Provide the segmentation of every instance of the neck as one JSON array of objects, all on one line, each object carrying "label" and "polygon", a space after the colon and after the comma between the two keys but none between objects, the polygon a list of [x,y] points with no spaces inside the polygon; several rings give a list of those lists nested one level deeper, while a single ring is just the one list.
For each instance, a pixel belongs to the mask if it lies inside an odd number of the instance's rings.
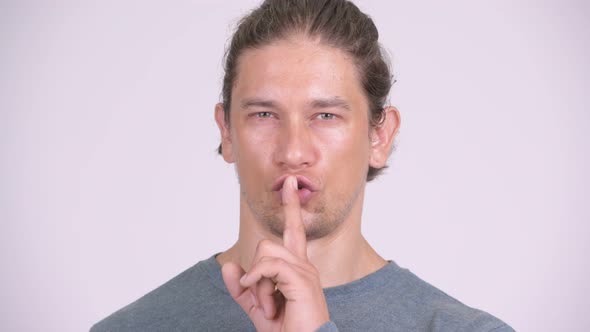
[{"label": "neck", "polygon": [[[363,277],[377,270],[385,265],[386,261],[378,255],[361,234],[362,197],[359,198],[351,210],[348,217],[330,234],[322,238],[309,241],[307,245],[308,260],[319,270],[321,283],[324,288],[345,284]],[[223,264],[230,261],[240,264],[245,271],[249,270],[259,241],[267,238],[280,244],[282,239],[265,230],[262,226],[251,214],[246,204],[241,202],[240,229],[238,241],[230,248],[217,257],[218,263]]]}]

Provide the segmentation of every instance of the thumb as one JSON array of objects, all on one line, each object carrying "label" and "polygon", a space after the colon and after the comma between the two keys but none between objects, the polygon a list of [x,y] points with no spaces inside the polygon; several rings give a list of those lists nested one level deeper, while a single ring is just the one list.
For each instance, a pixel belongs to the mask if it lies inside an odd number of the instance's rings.
[{"label": "thumb", "polygon": [[249,315],[252,320],[256,319],[256,313],[260,314],[263,311],[258,310],[259,304],[254,294],[250,288],[241,287],[240,278],[246,273],[237,263],[230,262],[223,265],[221,270],[223,279],[227,289],[233,299],[237,302],[247,315]]},{"label": "thumb", "polygon": [[241,286],[239,281],[241,277],[246,273],[237,263],[230,262],[223,265],[221,270],[223,279],[224,282],[228,291],[232,297],[237,300],[245,291],[247,289]]}]

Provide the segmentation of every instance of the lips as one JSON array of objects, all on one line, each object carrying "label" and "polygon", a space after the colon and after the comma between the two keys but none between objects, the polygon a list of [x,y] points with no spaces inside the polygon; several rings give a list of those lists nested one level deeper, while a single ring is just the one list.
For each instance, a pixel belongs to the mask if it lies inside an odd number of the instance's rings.
[{"label": "lips", "polygon": [[[298,189],[307,189],[313,192],[313,191],[317,191],[317,187],[306,177],[302,175],[295,175],[296,179],[297,179]],[[273,192],[274,191],[280,191],[282,188],[285,181],[290,174],[287,174],[282,176],[277,179],[272,187]]]},{"label": "lips", "polygon": [[[314,185],[312,181],[311,181],[306,177],[302,175],[295,175],[297,180],[298,188],[297,193],[299,197],[300,204],[304,205],[311,199],[314,192],[318,190],[317,186]],[[287,174],[282,176],[277,179],[272,187],[272,190],[278,192],[279,198],[285,181],[290,174]]]}]

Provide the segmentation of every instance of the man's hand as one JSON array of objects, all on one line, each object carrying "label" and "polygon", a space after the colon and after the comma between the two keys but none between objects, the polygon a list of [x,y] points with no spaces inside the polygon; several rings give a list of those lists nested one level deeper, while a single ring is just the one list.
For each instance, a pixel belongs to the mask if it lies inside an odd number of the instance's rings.
[{"label": "man's hand", "polygon": [[285,221],[282,246],[269,240],[263,240],[258,243],[254,260],[250,270],[247,274],[237,263],[226,263],[222,268],[222,275],[227,288],[233,298],[248,315],[258,331],[315,331],[323,324],[329,321],[329,315],[317,269],[308,261],[305,229],[301,217],[300,204],[297,192],[297,181],[295,177],[291,176],[285,180],[282,190],[282,199],[284,207]]}]

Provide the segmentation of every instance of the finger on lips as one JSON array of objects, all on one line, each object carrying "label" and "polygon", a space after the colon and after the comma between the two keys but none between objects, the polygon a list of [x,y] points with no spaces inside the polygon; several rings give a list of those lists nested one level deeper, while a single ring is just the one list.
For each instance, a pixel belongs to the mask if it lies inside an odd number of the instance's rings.
[{"label": "finger on lips", "polygon": [[296,177],[290,176],[283,182],[282,199],[285,220],[283,236],[283,245],[267,240],[260,241],[256,249],[256,253],[250,270],[246,273],[237,263],[227,263],[222,268],[223,278],[230,294],[243,309],[247,313],[253,317],[258,317],[254,314],[257,308],[262,308],[265,319],[272,319],[276,316],[285,300],[284,294],[277,293],[277,287],[291,284],[298,279],[298,273],[306,273],[307,247],[305,230],[301,215],[301,208],[297,191],[298,186]]},{"label": "finger on lips", "polygon": [[299,199],[297,192],[297,180],[295,176],[290,176],[284,181],[282,192],[282,198],[284,206],[284,213],[285,221],[283,235],[283,245],[297,257],[307,259],[306,237],[304,225],[301,216],[301,209]]}]

